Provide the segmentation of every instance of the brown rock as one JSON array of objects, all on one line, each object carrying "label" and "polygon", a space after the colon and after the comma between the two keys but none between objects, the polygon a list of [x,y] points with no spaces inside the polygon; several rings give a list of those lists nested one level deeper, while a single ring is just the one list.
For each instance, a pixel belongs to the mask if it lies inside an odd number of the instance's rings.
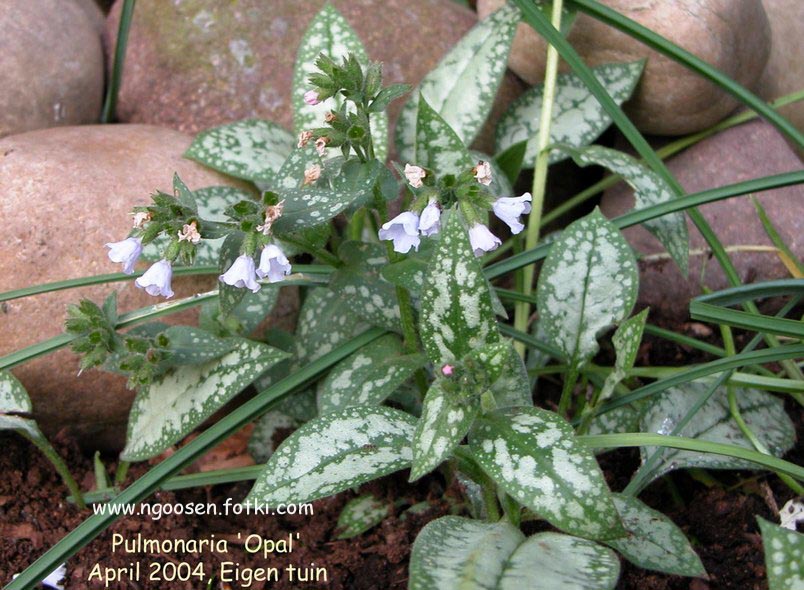
[{"label": "brown rock", "polygon": [[101,108],[104,82],[103,54],[99,32],[86,10],[71,0],[4,0],[0,5],[0,137],[41,128],[94,122],[98,120]]},{"label": "brown rock", "polygon": [[73,0],[84,10],[97,31],[99,36],[102,36],[105,28],[105,14],[101,8],[95,0]]},{"label": "brown rock", "polygon": [[[140,125],[70,127],[37,131],[0,139],[0,216],[4,225],[4,246],[0,252],[0,292],[59,280],[120,271],[117,265],[108,260],[103,243],[124,238],[130,228],[132,206],[149,202],[149,197],[156,189],[172,192],[172,177],[175,170],[191,188],[232,183],[230,179],[181,157],[191,138],[176,131]],[[125,379],[93,369],[78,377],[78,358],[71,352],[63,350],[14,368],[14,372],[30,392],[37,420],[50,433],[68,425],[85,445],[95,448],[120,448],[124,435],[128,409],[134,394],[125,388]],[[85,297],[100,303],[114,288],[118,293],[121,313],[161,301],[125,282],[44,294],[5,302],[0,309],[0,357],[62,333],[66,306]],[[175,279],[176,299],[215,287],[215,277]],[[186,312],[165,318],[172,322],[193,322],[197,313]]]},{"label": "brown rock", "polygon": [[[801,169],[800,161],[778,132],[767,123],[757,121],[719,133],[669,160],[668,167],[687,191],[692,193],[756,178]],[[718,262],[699,250],[706,248],[706,242],[689,219],[691,249],[700,251],[691,254],[689,278],[682,277],[678,268],[668,260],[640,261],[641,281],[639,304],[651,306],[651,316],[680,321],[688,319],[689,300],[702,292],[700,285],[702,264],[706,264],[704,282],[712,291],[729,287]],[[771,246],[748,195],[705,205],[699,209],[726,247],[747,246]],[[804,186],[792,186],[756,195],[783,239],[798,257],[804,257]],[[783,278],[790,276],[774,252],[760,252],[737,251],[729,253],[743,283]],[[621,215],[633,206],[632,192],[621,183],[604,194],[601,209],[607,217]],[[625,235],[637,251],[643,254],[653,254],[665,251],[657,240],[640,226],[624,230]]]},{"label": "brown rock", "polygon": [[[799,0],[762,0],[769,20],[772,32],[772,41],[770,58],[762,78],[758,87],[762,97],[768,100],[773,100],[787,94],[801,90],[804,86],[804,44],[801,39],[804,29],[804,3]],[[778,109],[801,131],[804,132],[804,100]],[[804,148],[797,153],[804,159]]]},{"label": "brown rock", "polygon": [[[292,128],[291,92],[293,66],[302,34],[325,0],[265,2],[261,0],[241,0],[235,5],[214,0],[192,0],[179,3],[160,0],[140,0],[130,34],[127,57],[117,114],[121,121],[160,124],[191,133],[227,122],[254,116],[276,121],[287,128]],[[356,30],[372,59],[384,62],[385,83],[418,83],[476,21],[475,14],[450,0],[335,0],[333,4]],[[525,87],[510,74],[506,79],[494,110],[499,114]],[[113,49],[122,2],[117,1],[107,22],[107,51]],[[493,136],[487,127],[477,145],[483,151],[493,151]],[[404,103],[402,99],[391,104],[390,113],[393,121]]]},{"label": "brown rock", "polygon": [[[643,58],[648,60],[642,80],[633,99],[628,103],[626,111],[640,130],[651,134],[672,135],[691,133],[713,125],[730,113],[737,105],[736,101],[702,78],[630,37],[584,14],[579,14],[567,39],[590,66],[603,63],[632,61]],[[770,46],[770,32],[766,15],[759,0],[603,0],[602,3],[660,34],[706,61],[742,84],[753,88],[767,62]],[[519,26],[509,63],[514,72],[530,83],[537,84],[543,82],[546,54],[546,43],[528,24],[522,22]],[[478,0],[478,12],[482,18],[501,6],[506,0]]]}]

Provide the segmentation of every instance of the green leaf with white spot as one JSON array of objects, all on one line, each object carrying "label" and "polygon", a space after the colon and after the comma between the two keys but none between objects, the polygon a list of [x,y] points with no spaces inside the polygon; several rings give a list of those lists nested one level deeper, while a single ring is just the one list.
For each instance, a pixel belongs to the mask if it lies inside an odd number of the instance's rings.
[{"label": "green leaf with white spot", "polygon": [[[616,150],[599,146],[589,146],[578,150],[567,146],[555,146],[559,151],[572,156],[575,162],[580,166],[597,165],[603,166],[622,177],[634,190],[636,211],[644,208],[673,200],[676,196],[671,187],[657,174],[646,165],[629,155]],[[689,240],[686,218],[684,212],[675,212],[644,222],[644,226],[662,243],[685,276],[688,274]]]},{"label": "green leaf with white spot", "polygon": [[606,541],[606,544],[615,549],[639,568],[688,577],[706,577],[705,568],[684,534],[667,516],[650,508],[636,498],[623,494],[614,494],[614,501],[628,535],[622,538]]},{"label": "green leaf with white spot", "polygon": [[614,369],[606,378],[599,398],[600,402],[608,399],[612,394],[616,386],[627,376],[628,372],[634,366],[641,342],[649,310],[647,307],[642,312],[623,322],[614,333],[612,340],[616,353],[616,359]]},{"label": "green leaf with white spot", "polygon": [[249,119],[213,128],[197,134],[184,156],[216,170],[235,177],[258,182],[270,183],[293,148],[294,140],[289,132],[274,122],[256,119]]},{"label": "green leaf with white spot", "polygon": [[492,523],[453,516],[444,516],[427,524],[420,532],[412,548],[409,575],[408,590],[520,590],[524,589],[613,590],[619,576],[619,561],[611,550],[588,540],[555,533],[542,533],[526,538],[519,529],[504,521]]},{"label": "green leaf with white spot", "polygon": [[404,355],[402,342],[396,335],[387,334],[349,356],[334,367],[325,380],[319,383],[317,391],[318,409],[320,414],[338,411],[348,407],[359,406],[379,405],[425,364],[426,358],[422,355]]},{"label": "green leaf with white spot", "polygon": [[148,459],[164,451],[188,434],[274,364],[286,358],[287,354],[266,345],[238,338],[236,346],[222,357],[199,365],[183,366],[157,378],[148,386],[138,392],[129,415],[126,446],[121,453],[121,460],[139,461]]},{"label": "green leaf with white spot", "polygon": [[509,495],[544,518],[559,529],[583,537],[598,539],[621,537],[625,532],[600,468],[588,448],[578,442],[570,425],[556,414],[534,407],[522,407],[496,410],[478,417],[470,436],[470,447],[478,463]]},{"label": "green leaf with white spot", "polygon": [[338,255],[344,264],[333,273],[330,279],[329,287],[339,298],[349,301],[354,311],[360,315],[367,323],[401,333],[400,314],[395,286],[384,279],[380,273],[387,264],[387,251],[383,244],[348,241],[339,246]]},{"label": "green leaf with white spot", "polygon": [[[610,434],[634,432],[639,432],[640,412],[636,407],[629,405],[624,405],[595,416],[590,423],[589,434],[595,435],[600,434]],[[606,452],[612,450],[612,447],[601,449],[596,449],[594,453]]]},{"label": "green leaf with white spot", "polygon": [[422,413],[417,425],[413,440],[413,461],[409,481],[415,481],[431,471],[448,458],[468,432],[480,410],[480,393],[474,387],[466,388],[454,380],[446,379],[437,379],[430,387],[424,399]]},{"label": "green leaf with white spot", "polygon": [[375,163],[365,163],[348,175],[342,174],[334,180],[332,188],[322,188],[312,185],[305,187],[281,190],[279,194],[284,203],[282,216],[274,222],[272,228],[279,233],[294,232],[325,223],[355,203],[371,195],[381,167]]},{"label": "green leaf with white spot", "polygon": [[537,290],[537,305],[540,316],[540,324],[550,344],[561,350],[569,360],[570,371],[576,371],[598,352],[597,338],[604,330],[628,317],[636,301],[639,275],[633,251],[617,228],[596,209],[592,213],[570,224],[553,243],[540,273]]},{"label": "green leaf with white spot", "polygon": [[472,350],[500,339],[490,297],[488,282],[483,274],[481,265],[474,255],[461,213],[454,210],[448,217],[439,242],[429,261],[421,297],[420,332],[424,348],[430,359],[437,366],[462,358]]},{"label": "green leaf with white spot", "polygon": [[502,370],[499,378],[494,381],[490,389],[498,407],[532,406],[533,402],[529,378],[527,369],[522,358],[517,352],[511,341],[505,343],[506,352],[501,359],[502,365]]},{"label": "green leaf with white spot", "polygon": [[433,170],[437,176],[443,176],[449,174],[457,175],[466,170],[470,169],[474,164],[470,153],[460,138],[444,119],[428,104],[424,97],[420,95],[418,102],[418,115],[416,125],[416,144],[415,155],[411,160],[422,166]]},{"label": "green leaf with white spot", "polygon": [[174,173],[173,182],[173,193],[179,204],[190,209],[191,210],[197,212],[198,209],[194,194],[181,179],[177,173]]},{"label": "green leaf with white spot", "polygon": [[425,77],[404,106],[396,125],[396,147],[401,161],[415,161],[418,111],[420,94],[454,131],[465,145],[471,145],[479,132],[489,113],[507,65],[507,60],[520,12],[512,5],[508,4],[477,24],[448,52],[437,66]]},{"label": "green leaf with white spot", "polygon": [[549,589],[584,590],[613,590],[617,583],[620,571],[620,564],[615,554],[609,549],[591,541],[558,533],[544,532],[532,536],[519,546],[506,563],[505,570],[496,587],[497,590]]},{"label": "green leaf with white spot", "polygon": [[[199,189],[193,192],[198,208],[199,216],[204,220],[216,222],[223,222],[230,221],[224,213],[226,208],[241,201],[253,198],[249,193],[232,187],[222,186],[215,186]],[[218,262],[224,238],[204,238],[196,246],[196,252],[192,266],[215,266]],[[151,262],[155,262],[163,257],[163,253],[167,248],[172,238],[161,234],[156,240],[144,245],[141,259]]]},{"label": "green leaf with white spot", "polygon": [[[784,409],[782,401],[763,391],[741,388],[735,388],[737,403],[744,421],[760,442],[774,455],[779,457],[792,448],[795,442],[795,429]],[[675,435],[737,446],[754,450],[752,443],[745,437],[730,413],[726,387],[721,385],[695,414],[693,418]],[[669,435],[697,401],[713,384],[716,377],[712,376],[670,388],[652,400],[645,408],[641,420],[641,431]],[[695,468],[714,469],[738,469],[755,470],[759,468],[755,463],[727,456],[666,448],[642,447],[641,452],[643,460],[657,452],[661,453],[660,458],[651,472],[649,482],[675,469]]]},{"label": "green leaf with white spot", "polygon": [[276,177],[270,188],[276,191],[298,189],[302,187],[304,182],[304,171],[314,165],[318,165],[323,167],[323,163],[312,143],[300,148],[296,147],[291,152],[276,175]]},{"label": "green leaf with white spot", "polygon": [[384,520],[388,515],[388,504],[368,494],[350,500],[341,511],[337,523],[338,534],[336,539],[347,539],[355,537],[369,530]]},{"label": "green leaf with white spot", "polygon": [[[272,410],[260,417],[256,422],[249,439],[247,447],[250,454],[256,463],[265,463],[274,454],[274,438],[279,430],[286,429],[296,429],[300,424],[296,419],[278,410]],[[285,399],[294,399],[294,397]]]},{"label": "green leaf with white spot", "polygon": [[804,536],[796,531],[783,528],[767,521],[760,517],[757,517],[762,536],[769,590],[804,590]]},{"label": "green leaf with white spot", "polygon": [[246,500],[272,505],[308,502],[325,497],[408,467],[412,458],[410,443],[415,427],[415,418],[398,410],[381,406],[350,408],[315,418],[301,427],[280,445],[268,462]]},{"label": "green leaf with white spot", "polygon": [[[550,131],[550,144],[559,143],[579,147],[592,143],[613,121],[591,92],[576,74],[559,74],[556,83],[556,92]],[[533,167],[538,149],[539,124],[543,102],[543,84],[532,88],[512,103],[497,125],[496,134],[496,147],[498,155],[524,140],[528,142],[522,166]],[[616,103],[620,106],[630,97],[642,73],[644,61],[628,63],[603,65],[593,68],[593,73]],[[565,154],[556,151],[550,153],[549,163],[554,163],[566,158]]]},{"label": "green leaf with white spot", "polygon": [[454,516],[444,516],[429,523],[420,531],[413,545],[410,560],[408,590],[453,590],[496,589],[509,557],[526,538],[519,529],[504,521],[490,523]]},{"label": "green leaf with white spot", "polygon": [[173,365],[185,365],[200,364],[211,361],[222,356],[235,348],[237,341],[231,338],[221,338],[211,333],[201,329],[189,326],[170,326],[161,333],[168,338],[171,356],[169,362]]},{"label": "green leaf with white spot", "polygon": [[[308,105],[304,100],[304,93],[311,89],[308,77],[318,71],[314,64],[321,53],[338,63],[350,54],[354,55],[365,71],[369,61],[365,48],[356,33],[345,19],[329,2],[318,13],[311,22],[299,46],[294,69],[292,99],[294,114],[294,129],[298,133],[304,130],[321,127],[326,113],[339,108],[343,99],[338,95],[327,99],[315,105]],[[387,158],[388,148],[388,115],[383,111],[371,115],[371,130],[376,156],[381,162]]]},{"label": "green leaf with white spot", "polygon": [[21,432],[33,438],[45,440],[35,421],[30,417],[33,411],[31,402],[27,392],[24,387],[10,372],[0,371],[0,430],[13,430]]},{"label": "green leaf with white spot", "polygon": [[294,360],[300,366],[311,362],[330,352],[341,343],[365,331],[369,327],[359,316],[346,299],[339,298],[335,293],[326,288],[316,288],[308,291],[300,312],[297,324]]}]

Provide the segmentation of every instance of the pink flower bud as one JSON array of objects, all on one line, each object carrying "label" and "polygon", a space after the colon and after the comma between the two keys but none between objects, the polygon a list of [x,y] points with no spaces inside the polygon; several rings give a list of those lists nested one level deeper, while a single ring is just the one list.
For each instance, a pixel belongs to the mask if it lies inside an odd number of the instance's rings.
[{"label": "pink flower bud", "polygon": [[454,366],[453,366],[449,364],[446,364],[442,366],[441,371],[443,375],[448,377],[452,375],[454,371]]},{"label": "pink flower bud", "polygon": [[304,102],[308,105],[313,106],[318,104],[322,101],[320,101],[318,92],[314,90],[310,90],[304,93]]}]

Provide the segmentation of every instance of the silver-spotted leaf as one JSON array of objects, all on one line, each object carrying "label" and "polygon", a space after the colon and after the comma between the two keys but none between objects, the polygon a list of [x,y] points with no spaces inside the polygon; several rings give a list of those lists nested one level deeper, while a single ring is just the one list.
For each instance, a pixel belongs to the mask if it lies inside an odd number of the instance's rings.
[{"label": "silver-spotted leaf", "polygon": [[454,210],[448,217],[437,247],[430,259],[421,296],[420,333],[425,350],[432,362],[439,366],[450,361],[462,358],[471,351],[486,344],[498,341],[500,337],[491,303],[488,282],[483,274],[480,264],[474,255],[461,214]]},{"label": "silver-spotted leaf", "polygon": [[167,328],[162,333],[169,339],[169,349],[171,354],[170,363],[174,365],[181,365],[200,364],[211,361],[222,356],[237,346],[237,340],[232,338],[222,338],[204,330],[190,326],[172,326]]},{"label": "silver-spotted leaf", "polygon": [[[556,93],[550,131],[550,144],[559,143],[579,147],[592,143],[613,121],[583,82],[574,74],[559,74],[556,84]],[[512,103],[497,125],[496,134],[496,146],[498,154],[523,141],[528,141],[522,166],[532,168],[537,154],[539,126],[543,101],[543,84],[532,88]],[[594,74],[619,106],[630,97],[642,73],[643,61],[630,63],[601,65],[593,68]],[[549,162],[554,163],[568,157],[560,152],[552,151]]]},{"label": "silver-spotted leaf", "polygon": [[507,561],[502,577],[494,588],[498,590],[552,590],[556,589],[569,590],[614,590],[619,576],[620,564],[615,554],[609,549],[591,541],[558,533],[544,532],[532,536],[519,546]]},{"label": "silver-spotted leaf", "polygon": [[598,350],[597,336],[604,330],[628,317],[636,301],[639,277],[634,253],[620,232],[596,209],[592,213],[570,224],[553,243],[540,273],[537,290],[537,302],[541,326],[550,344],[561,350],[567,357],[573,370],[587,362]]},{"label": "silver-spotted leaf", "polygon": [[496,410],[478,417],[474,428],[470,435],[470,446],[478,463],[505,491],[519,502],[537,513],[559,529],[579,536],[598,539],[615,538],[624,534],[618,514],[600,468],[588,448],[578,442],[570,425],[556,414],[534,407],[521,407]]},{"label": "silver-spotted leaf", "polygon": [[517,352],[512,343],[508,342],[506,346],[507,352],[502,358],[502,369],[500,377],[493,383],[490,389],[494,396],[497,406],[501,408],[505,407],[526,406],[533,405],[530,381],[526,367],[521,357]]},{"label": "silver-spotted leaf", "polygon": [[[563,146],[557,146],[561,152],[571,155],[579,166],[596,165],[603,166],[622,177],[634,190],[635,202],[635,210],[670,201],[676,197],[674,191],[659,175],[633,157],[622,152],[600,146],[590,146],[580,149],[574,149]],[[644,226],[662,243],[685,276],[688,274],[689,238],[686,218],[683,212],[675,212],[644,222]]]},{"label": "silver-spotted leaf", "polygon": [[420,95],[418,103],[418,114],[416,126],[416,144],[415,155],[411,160],[422,166],[433,170],[438,177],[450,174],[457,175],[471,168],[474,164],[472,157],[461,139],[443,118],[429,105],[424,97]]},{"label": "silver-spotted leaf", "polygon": [[[216,222],[224,222],[228,220],[224,212],[226,208],[241,201],[252,199],[251,195],[244,191],[233,187],[221,186],[216,186],[199,189],[193,192],[198,209],[199,216],[204,220]],[[204,238],[197,245],[193,266],[214,266],[218,264],[220,250],[225,238]],[[152,242],[144,245],[141,256],[143,260],[153,262],[161,259],[172,238],[162,235]]]},{"label": "silver-spotted leaf", "polygon": [[270,459],[255,483],[247,499],[269,505],[307,502],[334,494],[409,466],[412,458],[410,443],[415,427],[415,418],[399,410],[378,406],[374,407],[355,407],[318,417],[305,424],[284,441]]},{"label": "silver-spotted leaf", "polygon": [[23,432],[31,437],[44,439],[44,435],[40,431],[35,421],[31,418],[32,412],[32,405],[28,394],[24,387],[10,372],[0,370],[0,430],[14,430]]},{"label": "silver-spotted leaf", "polygon": [[430,387],[424,399],[422,413],[417,425],[413,440],[413,462],[410,475],[410,481],[415,481],[434,469],[447,458],[466,435],[480,409],[480,392],[463,388],[456,381],[445,379],[437,379]]},{"label": "silver-spotted leaf", "polygon": [[121,459],[128,461],[141,461],[159,454],[183,438],[253,381],[272,365],[286,358],[287,353],[260,343],[238,338],[236,346],[222,357],[199,365],[182,366],[156,379],[150,385],[138,391],[129,415],[126,446],[121,453]]},{"label": "silver-spotted leaf", "polygon": [[[736,388],[736,399],[744,421],[762,443],[775,455],[780,457],[792,447],[795,441],[795,431],[792,422],[784,410],[782,401],[765,392],[752,389]],[[753,444],[746,439],[736,422],[732,418],[729,408],[726,387],[721,386],[696,413],[692,419],[675,435],[738,446],[753,450]],[[700,397],[712,386],[715,380],[712,376],[667,389],[645,407],[641,420],[641,431],[669,435]],[[643,460],[657,451],[661,454],[661,459],[650,473],[650,478],[655,479],[674,469],[688,468],[723,469],[758,469],[757,464],[728,456],[666,448],[658,449],[651,447],[641,449]]]},{"label": "silver-spotted leaf", "polygon": [[[318,71],[314,64],[321,52],[334,61],[339,62],[351,53],[356,57],[364,69],[369,62],[365,48],[356,33],[345,19],[331,4],[327,3],[312,20],[299,46],[294,69],[292,99],[294,114],[294,128],[297,132],[323,126],[324,115],[331,110],[337,110],[342,102],[341,96],[331,97],[314,105],[307,104],[304,99],[304,95],[311,87],[308,81],[309,76]],[[386,160],[388,147],[388,118],[386,112],[372,113],[371,128],[376,157],[381,161]]]},{"label": "silver-spotted leaf", "polygon": [[334,367],[325,380],[320,383],[317,390],[318,408],[320,415],[354,406],[379,405],[408,379],[414,372],[425,364],[426,360],[423,355],[404,355],[402,342],[396,335],[388,334],[381,337],[349,356]]},{"label": "silver-spotted leaf", "polygon": [[606,541],[607,544],[616,550],[638,567],[670,574],[691,577],[706,577],[705,568],[684,534],[667,516],[650,508],[636,498],[623,494],[614,494],[614,501],[627,533],[624,538]]},{"label": "silver-spotted leaf", "polygon": [[294,357],[294,361],[299,366],[312,362],[331,351],[339,344],[363,332],[369,327],[345,298],[340,298],[328,288],[317,288],[308,291],[300,312],[297,324]]},{"label": "silver-spotted leaf", "polygon": [[[410,560],[408,590],[425,590],[496,589],[509,557],[526,538],[518,529],[505,521],[490,523],[454,516],[444,516],[427,524],[420,532],[413,545]],[[527,586],[521,586],[516,590],[522,590]]]},{"label": "silver-spotted leaf", "polygon": [[[274,438],[281,429],[296,429],[300,425],[298,421],[292,417],[278,410],[272,410],[260,417],[256,422],[253,430],[248,442],[248,452],[257,463],[265,463],[271,456],[274,452]],[[295,399],[294,395],[293,397],[287,399]]]},{"label": "silver-spotted leaf", "polygon": [[293,148],[294,140],[289,132],[273,122],[256,119],[248,119],[238,122],[224,125],[207,130],[198,134],[184,155],[189,158],[216,170],[235,177],[253,181],[270,183]]},{"label": "silver-spotted leaf", "polygon": [[804,590],[804,535],[796,531],[783,528],[757,517],[762,536],[769,590]]},{"label": "silver-spotted leaf", "polygon": [[611,338],[616,352],[616,357],[614,369],[607,377],[604,383],[600,397],[601,402],[609,398],[618,384],[626,377],[629,370],[634,366],[641,342],[649,310],[648,307],[638,314],[621,323]]},{"label": "silver-spotted leaf", "polygon": [[401,161],[415,161],[416,132],[420,93],[466,145],[470,145],[478,134],[490,111],[507,64],[507,60],[516,26],[520,17],[518,9],[508,4],[477,24],[448,52],[437,66],[422,81],[403,108],[396,126],[396,146]]},{"label": "silver-spotted leaf", "polygon": [[346,539],[355,537],[369,530],[384,520],[388,515],[388,504],[368,494],[350,500],[342,509],[337,522],[338,539]]},{"label": "silver-spotted leaf", "polygon": [[323,162],[312,143],[308,143],[305,147],[295,147],[289,155],[276,175],[276,178],[270,187],[272,190],[279,191],[297,189],[304,186],[304,172],[313,165],[323,166]]}]

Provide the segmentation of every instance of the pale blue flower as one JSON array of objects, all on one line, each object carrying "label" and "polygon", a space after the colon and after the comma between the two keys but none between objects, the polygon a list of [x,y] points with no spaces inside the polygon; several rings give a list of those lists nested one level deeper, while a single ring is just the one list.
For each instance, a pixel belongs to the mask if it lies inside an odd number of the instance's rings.
[{"label": "pale blue flower", "polygon": [[258,292],[262,287],[257,281],[254,258],[246,254],[242,254],[236,259],[225,273],[219,276],[219,280],[228,285],[238,288],[248,288],[254,293]]},{"label": "pale blue flower", "polygon": [[268,278],[270,283],[283,281],[285,276],[291,273],[291,265],[288,259],[279,247],[274,244],[268,244],[263,249],[261,253],[259,266],[256,271],[257,275],[261,278]]},{"label": "pale blue flower", "polygon": [[499,198],[492,204],[492,208],[496,216],[509,226],[513,234],[518,234],[525,228],[519,218],[522,214],[528,214],[531,210],[531,202],[532,198],[530,193],[525,193],[519,197],[503,197]]},{"label": "pale blue flower", "polygon": [[420,243],[419,232],[419,216],[409,210],[401,213],[394,218],[383,225],[378,234],[379,240],[392,240],[394,245],[393,248],[396,252],[403,253],[407,253],[412,248],[417,250]]},{"label": "pale blue flower", "polygon": [[431,236],[439,232],[441,228],[440,220],[441,210],[437,201],[434,199],[429,201],[428,205],[423,210],[421,214],[418,227],[420,232],[423,236]]},{"label": "pale blue flower", "polygon": [[134,266],[138,259],[143,249],[141,238],[131,237],[118,242],[104,244],[109,249],[108,256],[112,262],[123,264],[123,272],[131,275],[134,271]]},{"label": "pale blue flower", "polygon": [[478,223],[469,229],[469,235],[471,246],[476,256],[480,256],[487,252],[493,251],[501,245],[501,240],[490,231],[487,226]]},{"label": "pale blue flower", "polygon": [[142,288],[149,294],[153,296],[161,295],[167,298],[173,297],[174,293],[171,288],[172,272],[172,267],[170,261],[163,259],[153,264],[141,277],[136,279],[135,284],[137,287]]}]

